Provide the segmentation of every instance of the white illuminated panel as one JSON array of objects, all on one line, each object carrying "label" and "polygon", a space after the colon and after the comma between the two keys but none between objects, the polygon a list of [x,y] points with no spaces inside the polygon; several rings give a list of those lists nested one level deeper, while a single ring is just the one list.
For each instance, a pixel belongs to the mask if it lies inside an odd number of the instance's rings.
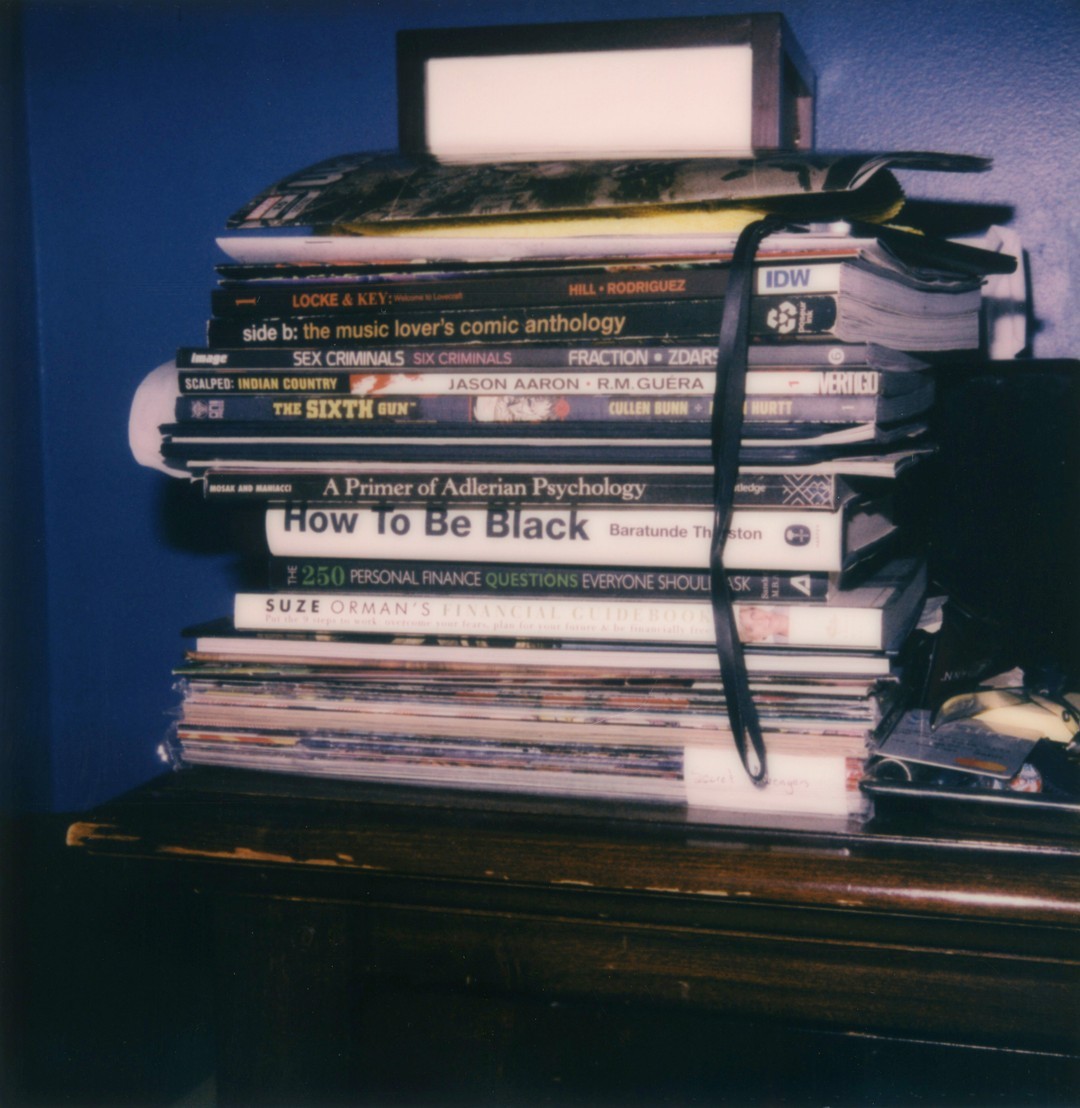
[{"label": "white illuminated panel", "polygon": [[751,147],[752,95],[752,49],[748,44],[694,47],[430,58],[426,62],[426,118],[428,150],[439,156],[481,155],[504,158],[534,158],[545,155],[578,156],[688,154],[749,151]]}]

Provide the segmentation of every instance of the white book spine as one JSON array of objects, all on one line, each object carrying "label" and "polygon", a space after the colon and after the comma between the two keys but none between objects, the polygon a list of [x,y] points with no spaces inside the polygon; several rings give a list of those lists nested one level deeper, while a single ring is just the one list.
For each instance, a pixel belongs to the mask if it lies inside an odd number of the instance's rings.
[{"label": "white book spine", "polygon": [[[487,636],[697,644],[715,643],[712,605],[703,601],[612,601],[558,598],[407,596],[375,594],[277,592],[237,594],[234,606],[234,622],[237,630]],[[806,605],[736,604],[735,611],[742,642],[873,650],[881,647],[881,611],[874,609],[848,609]]]},{"label": "white book spine", "polygon": [[[405,507],[399,509],[376,506],[369,508],[268,508],[266,515],[266,534],[271,554],[293,557],[312,556],[606,565],[708,569],[713,513],[704,509],[481,508]],[[837,572],[843,568],[845,516],[841,513],[775,510],[734,512],[723,555],[726,568]]]},{"label": "white book spine", "polygon": [[[708,680],[719,678],[716,652],[701,648],[628,650],[618,647],[587,646],[540,649],[522,645],[503,647],[419,643],[407,641],[346,641],[308,638],[302,641],[281,637],[260,637],[257,633],[249,636],[203,636],[196,639],[195,650],[208,658],[251,661],[344,664],[378,668],[430,666],[496,667],[510,672],[516,669],[618,673],[673,673],[699,675]],[[892,671],[892,663],[884,653],[773,651],[764,653],[748,649],[745,658],[748,671],[753,674],[840,675],[846,680],[887,677]]]}]

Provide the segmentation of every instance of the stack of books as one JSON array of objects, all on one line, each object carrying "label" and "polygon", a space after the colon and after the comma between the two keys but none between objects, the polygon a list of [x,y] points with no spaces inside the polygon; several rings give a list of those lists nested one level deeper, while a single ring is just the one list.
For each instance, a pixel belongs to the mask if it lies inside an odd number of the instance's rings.
[{"label": "stack of books", "polygon": [[[266,191],[232,219],[235,228],[259,232],[219,240],[230,261],[219,265],[206,346],[184,349],[154,376],[172,410],[156,431],[161,467],[202,482],[208,500],[265,503],[266,577],[237,594],[232,619],[200,628],[179,672],[183,694],[172,750],[178,761],[392,782],[678,803],[699,810],[864,815],[867,804],[858,786],[867,757],[903,704],[901,653],[928,592],[925,562],[893,521],[893,483],[932,449],[927,432],[935,363],[979,348],[983,281],[1012,263],[986,251],[862,224],[801,227],[766,237],[754,263],[739,471],[722,559],[769,764],[764,788],[749,779],[733,742],[717,658],[711,573],[718,334],[737,236],[730,231],[663,232],[628,221],[617,234],[572,234],[564,218],[538,234],[516,234],[548,213],[539,199],[561,167],[516,163],[513,180],[530,184],[528,205],[491,220],[506,184],[489,166],[455,167],[440,189],[437,170],[425,165],[423,205],[410,208],[402,181],[388,217],[383,166],[367,157],[309,170]],[[604,197],[657,163],[586,163]],[[729,220],[738,213],[699,196],[670,208],[682,225],[691,210]],[[695,180],[724,179],[722,159],[697,159]],[[304,224],[335,233],[299,237],[266,230]]]}]

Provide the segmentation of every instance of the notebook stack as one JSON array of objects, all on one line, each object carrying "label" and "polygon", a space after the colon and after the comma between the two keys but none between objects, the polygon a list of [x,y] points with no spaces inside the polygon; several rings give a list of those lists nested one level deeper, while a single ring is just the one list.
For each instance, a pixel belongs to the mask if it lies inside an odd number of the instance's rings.
[{"label": "notebook stack", "polygon": [[[984,282],[1013,264],[1000,254],[865,223],[791,223],[796,198],[813,218],[831,198],[825,185],[777,199],[761,184],[775,168],[789,174],[794,155],[760,162],[755,185],[786,223],[764,238],[752,263],[737,477],[721,561],[768,761],[765,784],[751,781],[734,743],[717,654],[714,526],[722,315],[736,274],[737,227],[755,215],[725,192],[733,166],[724,160],[457,165],[360,156],[313,167],[268,189],[233,217],[212,294],[208,338],[150,376],[136,401],[132,428],[153,423],[153,464],[202,484],[207,500],[265,507],[265,556],[265,571],[237,594],[231,619],[198,629],[178,673],[183,694],[171,752],[177,761],[386,782],[668,803],[706,814],[756,811],[858,817],[868,810],[859,785],[866,759],[904,702],[902,650],[927,598],[925,558],[894,518],[894,484],[934,448],[926,430],[936,373],[980,349]],[[801,181],[848,179],[853,198],[889,159],[858,166],[809,157]],[[595,234],[595,218],[616,214],[618,233]],[[644,219],[641,192],[662,191]],[[974,168],[944,156],[929,168]],[[706,227],[681,229],[695,211]]]}]

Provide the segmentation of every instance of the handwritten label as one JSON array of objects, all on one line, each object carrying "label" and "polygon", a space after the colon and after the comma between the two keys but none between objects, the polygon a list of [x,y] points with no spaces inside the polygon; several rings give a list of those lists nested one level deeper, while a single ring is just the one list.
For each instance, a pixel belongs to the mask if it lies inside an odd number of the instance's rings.
[{"label": "handwritten label", "polygon": [[786,752],[770,753],[768,783],[762,788],[751,782],[733,747],[716,746],[687,746],[684,751],[684,780],[687,802],[691,807],[728,808],[746,811],[775,811],[797,813],[844,814],[859,807],[857,780],[852,790],[848,764],[850,759],[842,754],[801,754]]}]

